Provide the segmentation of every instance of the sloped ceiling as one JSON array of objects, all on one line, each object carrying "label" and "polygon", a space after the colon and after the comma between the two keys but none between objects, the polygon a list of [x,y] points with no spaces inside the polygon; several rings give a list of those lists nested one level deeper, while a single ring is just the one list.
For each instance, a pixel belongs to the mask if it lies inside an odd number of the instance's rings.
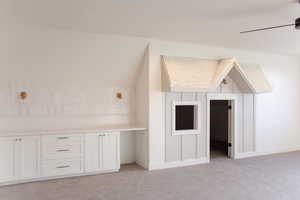
[{"label": "sloped ceiling", "polygon": [[224,1],[216,0],[162,0],[133,0],[129,1],[119,0],[111,0],[109,1],[99,0],[3,0],[0,3],[0,21],[3,29],[5,25],[14,24],[25,24],[37,26],[86,32],[138,36],[168,40],[194,42],[204,44],[264,51],[286,54],[296,55],[300,55],[300,31],[295,30],[291,27],[287,28],[244,35],[239,35],[239,31],[255,28],[293,23],[296,18],[300,16],[300,6],[296,0],[228,0]]}]

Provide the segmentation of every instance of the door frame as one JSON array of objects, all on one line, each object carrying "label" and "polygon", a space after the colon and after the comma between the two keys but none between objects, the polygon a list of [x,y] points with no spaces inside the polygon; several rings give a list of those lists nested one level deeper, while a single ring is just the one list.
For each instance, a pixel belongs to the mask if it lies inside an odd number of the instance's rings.
[{"label": "door frame", "polygon": [[232,102],[231,107],[232,105],[231,115],[232,113],[231,120],[231,133],[228,134],[231,134],[232,141],[230,142],[232,143],[231,150],[231,158],[236,159],[237,157],[237,134],[236,136],[237,126],[237,102],[238,100],[237,95],[233,94],[207,94],[207,157],[210,162],[210,101],[213,100],[228,100]]}]

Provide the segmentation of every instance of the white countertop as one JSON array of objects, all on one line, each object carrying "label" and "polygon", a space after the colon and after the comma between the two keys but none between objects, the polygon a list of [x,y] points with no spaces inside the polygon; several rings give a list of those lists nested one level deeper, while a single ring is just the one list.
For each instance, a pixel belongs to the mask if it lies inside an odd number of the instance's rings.
[{"label": "white countertop", "polygon": [[132,131],[142,131],[146,130],[146,128],[138,126],[130,125],[107,125],[109,126],[104,126],[84,128],[77,128],[50,130],[28,130],[8,131],[0,131],[0,136],[17,136],[36,135],[46,135],[65,134],[81,134],[88,133],[103,132],[107,131],[108,132],[119,131],[117,132]]}]

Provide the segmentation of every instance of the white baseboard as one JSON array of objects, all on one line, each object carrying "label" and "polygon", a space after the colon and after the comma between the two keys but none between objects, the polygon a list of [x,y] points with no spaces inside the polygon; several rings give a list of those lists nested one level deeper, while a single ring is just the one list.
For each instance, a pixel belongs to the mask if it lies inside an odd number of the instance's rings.
[{"label": "white baseboard", "polygon": [[0,185],[1,186],[11,185],[16,184],[28,183],[32,182],[41,181],[51,180],[64,178],[68,178],[84,176],[94,175],[108,173],[112,173],[117,172],[120,170],[118,169],[112,169],[108,170],[102,170],[90,172],[79,173],[77,174],[72,174],[56,176],[51,176],[43,177],[28,179],[12,181],[5,182],[1,182]]},{"label": "white baseboard", "polygon": [[180,167],[190,166],[195,165],[209,163],[209,159],[207,158],[199,158],[201,159],[196,159],[180,161],[168,162],[158,163],[154,163],[150,164],[149,169],[150,170],[155,170],[171,168]]},{"label": "white baseboard", "polygon": [[270,155],[275,154],[285,153],[289,152],[300,151],[300,147],[296,146],[297,147],[291,147],[280,149],[275,149],[264,151],[250,152],[242,153],[238,153],[235,158],[235,159],[239,159],[251,157],[262,156]]},{"label": "white baseboard", "polygon": [[[149,170],[155,170],[171,168],[182,167],[195,165],[209,163],[209,158],[199,158],[201,159],[196,159],[181,161],[167,162],[163,162],[151,163],[149,166]],[[279,149],[264,151],[258,152],[254,152],[238,153],[235,157],[235,159],[240,159],[252,157],[269,155],[283,153],[291,152],[296,151],[300,151],[300,147],[291,147],[289,148]]]},{"label": "white baseboard", "polygon": [[257,153],[258,152],[247,152],[245,153],[238,153],[237,156],[236,154],[234,159],[240,159],[245,158],[258,156]]}]

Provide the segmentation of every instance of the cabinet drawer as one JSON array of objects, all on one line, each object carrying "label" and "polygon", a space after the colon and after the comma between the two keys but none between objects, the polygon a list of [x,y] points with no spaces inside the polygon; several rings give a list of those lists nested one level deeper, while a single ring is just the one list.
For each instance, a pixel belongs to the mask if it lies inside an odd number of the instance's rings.
[{"label": "cabinet drawer", "polygon": [[42,145],[64,145],[77,144],[82,142],[82,135],[48,135],[46,136],[42,136]]},{"label": "cabinet drawer", "polygon": [[83,150],[82,144],[78,143],[79,144],[63,145],[44,145],[42,148],[42,159],[56,159],[74,157],[78,157],[82,156]]},{"label": "cabinet drawer", "polygon": [[65,175],[79,173],[83,171],[82,162],[79,158],[78,160],[54,160],[46,161],[42,163],[42,175],[45,176],[52,176]]}]

